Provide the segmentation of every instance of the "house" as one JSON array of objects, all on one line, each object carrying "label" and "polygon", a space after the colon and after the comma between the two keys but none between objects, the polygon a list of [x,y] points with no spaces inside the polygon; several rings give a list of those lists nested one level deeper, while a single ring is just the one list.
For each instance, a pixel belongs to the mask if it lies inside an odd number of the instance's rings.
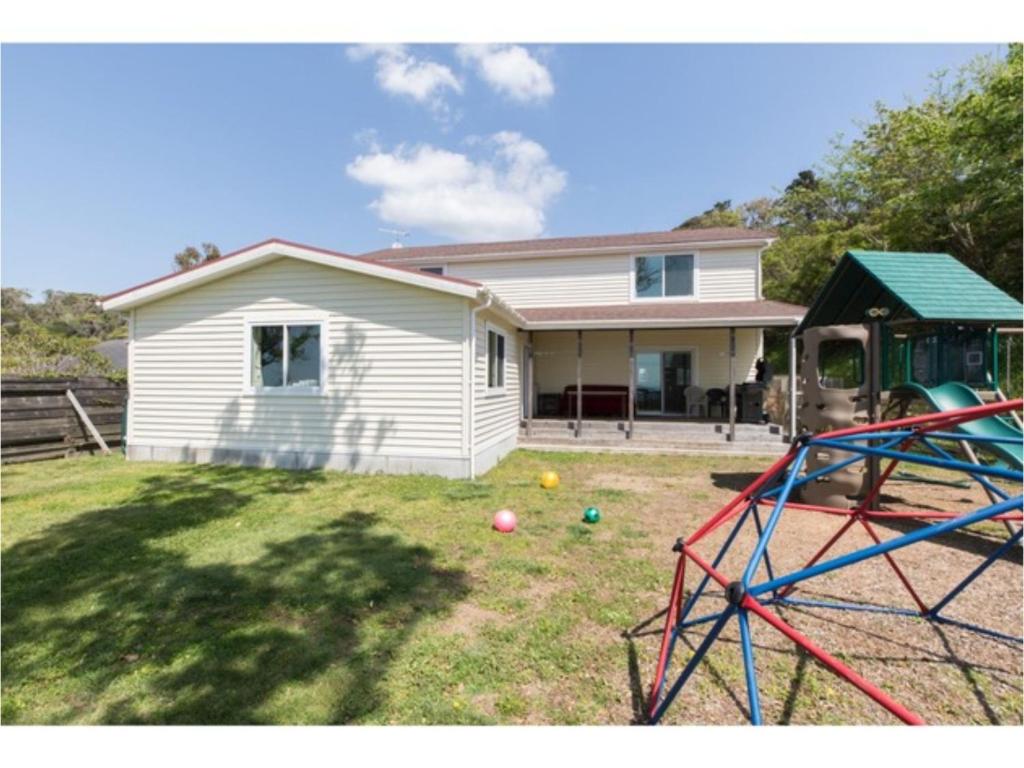
[{"label": "house", "polygon": [[[763,328],[796,326],[804,308],[762,299],[760,258],[772,234],[740,229],[714,229],[392,249],[355,256],[274,239],[103,298],[103,308],[129,313],[129,404],[127,450],[129,459],[226,462],[471,477],[490,469],[543,415],[573,419],[575,438],[582,438],[585,418],[620,418],[628,438],[649,419],[709,418],[708,402],[701,392],[751,380],[763,351]],[[736,409],[720,408],[718,418],[733,423]]]}]

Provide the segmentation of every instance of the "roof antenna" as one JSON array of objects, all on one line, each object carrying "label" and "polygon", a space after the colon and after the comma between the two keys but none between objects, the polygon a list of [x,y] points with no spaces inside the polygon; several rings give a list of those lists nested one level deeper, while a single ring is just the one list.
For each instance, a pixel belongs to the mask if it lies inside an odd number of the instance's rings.
[{"label": "roof antenna", "polygon": [[379,231],[392,235],[394,239],[391,248],[394,249],[399,249],[403,247],[402,239],[408,236],[410,232],[406,231],[394,229],[379,228]]}]

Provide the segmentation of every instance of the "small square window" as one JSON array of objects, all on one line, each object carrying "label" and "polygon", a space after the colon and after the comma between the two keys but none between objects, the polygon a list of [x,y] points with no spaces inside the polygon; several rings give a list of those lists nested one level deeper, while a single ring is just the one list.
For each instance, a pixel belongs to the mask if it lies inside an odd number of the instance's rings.
[{"label": "small square window", "polygon": [[688,254],[659,256],[639,256],[634,259],[634,293],[637,298],[694,297],[694,255]]},{"label": "small square window", "polygon": [[321,338],[321,328],[319,324],[264,324],[251,326],[249,384],[252,389],[266,391],[319,390],[321,386],[321,363],[322,359]]}]

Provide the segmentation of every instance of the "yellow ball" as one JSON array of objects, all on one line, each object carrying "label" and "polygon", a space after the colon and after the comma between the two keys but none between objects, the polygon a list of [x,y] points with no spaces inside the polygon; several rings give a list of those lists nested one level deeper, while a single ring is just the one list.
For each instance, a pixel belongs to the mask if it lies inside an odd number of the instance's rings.
[{"label": "yellow ball", "polygon": [[546,489],[553,489],[557,487],[559,483],[559,477],[557,473],[553,471],[546,471],[541,474],[540,482],[541,486]]}]

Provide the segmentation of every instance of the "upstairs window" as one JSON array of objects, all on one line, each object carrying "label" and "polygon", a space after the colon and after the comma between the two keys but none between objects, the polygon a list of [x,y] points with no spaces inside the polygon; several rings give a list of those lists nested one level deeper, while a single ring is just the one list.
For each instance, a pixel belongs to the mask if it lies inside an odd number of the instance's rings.
[{"label": "upstairs window", "polygon": [[250,326],[250,386],[253,390],[287,392],[320,391],[322,384],[321,324],[291,324],[259,324]]},{"label": "upstairs window", "polygon": [[419,271],[432,274],[439,275],[445,275],[445,268],[442,264],[442,266],[428,266],[420,267]]},{"label": "upstairs window", "polygon": [[636,257],[634,261],[634,294],[636,298],[694,297],[694,257],[690,254],[682,255],[648,256]]},{"label": "upstairs window", "polygon": [[503,389],[505,384],[506,342],[505,335],[499,331],[489,329],[487,333],[487,383],[488,389]]}]

